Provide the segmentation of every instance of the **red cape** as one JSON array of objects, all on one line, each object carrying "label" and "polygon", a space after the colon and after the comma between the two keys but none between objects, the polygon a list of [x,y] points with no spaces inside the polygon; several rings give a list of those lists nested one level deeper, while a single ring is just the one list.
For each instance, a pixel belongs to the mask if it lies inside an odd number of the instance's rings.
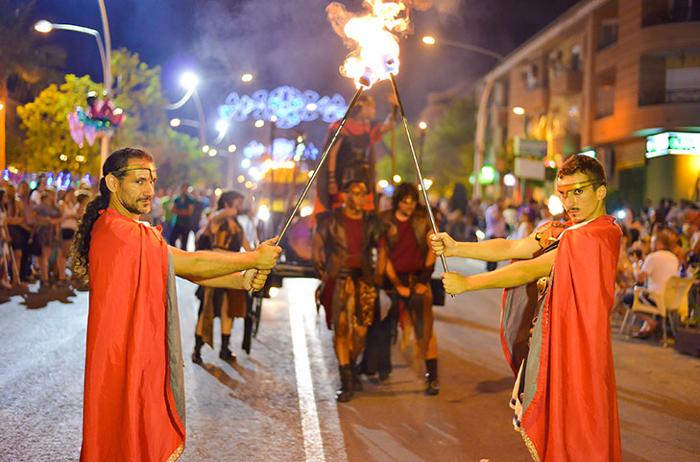
[{"label": "red cape", "polygon": [[185,432],[183,417],[178,414],[171,386],[167,342],[167,305],[168,249],[158,230],[125,217],[109,208],[96,221],[92,231],[89,255],[90,299],[87,334],[82,451],[80,461],[175,461],[184,450]]},{"label": "red cape", "polygon": [[611,216],[603,216],[579,228],[567,230],[561,238],[545,303],[534,328],[526,370],[521,433],[534,459],[545,461],[621,461],[621,452],[615,381],[611,342],[610,311],[613,307],[615,275],[619,251],[621,232]]}]

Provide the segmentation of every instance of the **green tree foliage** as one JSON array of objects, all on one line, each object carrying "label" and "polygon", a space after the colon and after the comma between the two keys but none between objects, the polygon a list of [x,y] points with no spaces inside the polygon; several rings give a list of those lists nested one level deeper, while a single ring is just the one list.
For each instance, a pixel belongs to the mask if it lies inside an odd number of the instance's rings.
[{"label": "green tree foliage", "polygon": [[[71,139],[67,117],[68,113],[74,111],[76,106],[84,105],[87,92],[92,90],[101,91],[102,87],[91,80],[89,76],[77,77],[73,75],[66,75],[64,84],[50,84],[31,102],[17,108],[17,112],[22,122],[21,126],[25,133],[25,139],[23,149],[24,154],[18,162],[20,167],[29,171],[58,171],[63,169],[96,173],[99,168],[99,143],[89,147],[86,142],[82,149]],[[76,155],[83,155],[87,160],[87,166],[76,162]],[[67,156],[69,160],[65,162],[60,159],[61,154]]]},{"label": "green tree foliage", "polygon": [[[455,183],[460,182],[468,184],[468,179],[473,167],[473,160],[476,106],[472,99],[455,99],[443,117],[433,123],[426,132],[423,153],[423,159],[421,167],[424,177],[434,180],[434,185],[431,189],[443,195],[450,193]],[[397,172],[404,181],[417,182],[414,165],[402,124],[398,122],[396,128]],[[377,178],[391,179],[391,156],[386,156],[377,163]],[[416,127],[411,127],[411,136],[417,155],[420,155],[420,130]],[[390,147],[392,134],[388,133],[384,138],[385,146]]]},{"label": "green tree foliage", "polygon": [[[169,127],[166,111],[167,102],[162,94],[159,67],[151,67],[139,60],[139,55],[120,48],[112,53],[112,69],[116,84],[112,91],[112,98],[116,106],[124,110],[126,117],[111,140],[111,151],[126,146],[140,147],[153,155],[159,170],[159,181],[166,186],[178,184],[185,179],[192,181],[221,182],[218,162],[203,155],[196,140],[186,135],[176,132]],[[25,150],[26,168],[33,171],[57,170],[64,169],[91,173],[96,176],[99,172],[99,141],[93,147],[86,144],[81,149],[70,137],[67,115],[80,105],[85,106],[87,92],[93,90],[101,94],[102,86],[91,81],[89,76],[77,77],[73,75],[67,75],[63,84],[50,86],[41,92],[35,100],[17,109],[22,122],[22,127],[26,134]],[[86,164],[78,165],[74,159],[80,153],[88,159]],[[69,162],[60,161],[60,154],[68,156]]]}]

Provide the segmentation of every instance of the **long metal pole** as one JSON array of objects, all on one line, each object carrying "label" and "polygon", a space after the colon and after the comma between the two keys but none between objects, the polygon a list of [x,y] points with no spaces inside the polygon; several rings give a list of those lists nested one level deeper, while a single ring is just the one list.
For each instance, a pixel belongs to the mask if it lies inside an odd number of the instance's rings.
[{"label": "long metal pole", "polygon": [[287,219],[287,220],[279,235],[275,245],[279,245],[297,213],[311,186],[321,170],[329,154],[345,124],[353,107],[354,107],[358,99],[364,91],[364,87],[360,87],[355,94],[350,103],[346,111],[323,154],[318,164],[311,177],[307,183],[292,212]]},{"label": "long metal pole", "polygon": [[[105,62],[103,63],[104,75],[104,85],[107,97],[111,96],[112,84],[111,57],[111,38],[106,8],[104,0],[98,0],[100,10],[105,42],[104,47]],[[110,135],[106,134],[101,138],[100,153],[101,162],[100,165],[100,170],[109,155]]]},{"label": "long metal pole", "polygon": [[[433,231],[437,235],[438,231],[435,219],[424,182],[422,173],[409,131],[408,123],[399,93],[394,74],[390,74],[390,79],[395,96],[398,103],[404,128],[414,163],[414,165],[428,213]],[[441,261],[445,272],[449,271],[445,255],[441,255]]]}]

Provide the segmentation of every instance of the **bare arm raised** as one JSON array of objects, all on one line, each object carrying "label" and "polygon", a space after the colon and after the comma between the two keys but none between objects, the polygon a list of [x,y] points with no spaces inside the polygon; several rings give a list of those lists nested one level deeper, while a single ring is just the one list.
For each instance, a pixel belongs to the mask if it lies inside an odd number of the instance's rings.
[{"label": "bare arm raised", "polygon": [[215,288],[238,289],[248,291],[252,290],[254,291],[261,290],[264,286],[268,276],[272,270],[248,270],[244,272],[238,272],[222,276],[216,278],[197,280],[196,283],[202,286]]},{"label": "bare arm raised", "polygon": [[194,282],[216,278],[249,269],[267,270],[273,268],[281,252],[281,248],[273,245],[276,237],[262,243],[253,252],[222,252],[206,251],[188,252],[169,246],[169,250],[174,259],[175,273],[179,276]]},{"label": "bare arm raised", "polygon": [[557,239],[559,235],[567,226],[566,224],[552,221],[540,226],[526,238],[516,240],[494,239],[476,243],[472,242],[457,242],[446,233],[441,233],[431,236],[430,244],[437,255],[454,256],[466,258],[472,258],[491,262],[507,260],[523,260],[533,258],[537,251],[548,246]]},{"label": "bare arm raised", "polygon": [[528,259],[532,258],[536,251],[541,248],[539,243],[536,238],[534,233],[525,238],[516,240],[498,239],[493,239],[480,242],[457,242],[445,232],[431,236],[431,245],[434,252],[438,255],[452,256],[466,258],[471,258],[491,262],[515,259]]},{"label": "bare arm raised", "polygon": [[541,277],[549,275],[555,260],[557,251],[553,250],[533,259],[518,261],[494,271],[469,276],[465,276],[455,272],[451,272],[443,274],[443,282],[447,293],[458,294],[467,291],[494,288],[507,288],[514,287],[535,281]]}]

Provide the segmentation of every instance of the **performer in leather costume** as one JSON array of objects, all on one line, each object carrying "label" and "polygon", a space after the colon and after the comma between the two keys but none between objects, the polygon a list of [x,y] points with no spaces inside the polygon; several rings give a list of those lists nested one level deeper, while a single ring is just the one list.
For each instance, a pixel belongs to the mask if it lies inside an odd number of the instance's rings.
[{"label": "performer in leather costume", "polygon": [[366,350],[363,359],[363,372],[370,374],[378,371],[380,380],[386,378],[391,371],[390,350],[391,336],[395,326],[394,320],[399,317],[404,336],[414,335],[417,356],[425,360],[426,370],[426,394],[437,395],[439,391],[437,364],[437,345],[433,325],[433,300],[430,282],[435,263],[435,254],[429,246],[428,238],[431,233],[430,221],[426,209],[418,202],[419,192],[415,185],[408,183],[402,183],[396,189],[392,197],[392,208],[381,213],[380,218],[385,233],[380,251],[379,261],[387,265],[378,272],[385,275],[384,286],[392,300],[392,307],[385,319],[376,319],[368,333]]},{"label": "performer in leather costume", "polygon": [[373,254],[381,234],[381,228],[375,215],[362,209],[367,195],[367,186],[363,181],[351,180],[345,187],[345,206],[332,212],[327,212],[318,216],[316,228],[313,238],[313,260],[322,282],[320,289],[320,303],[324,307],[328,326],[334,330],[334,344],[339,366],[341,386],[337,394],[337,401],[344,402],[351,400],[354,391],[361,391],[362,385],[356,373],[356,362],[364,347],[367,329],[372,324],[377,295],[374,270]]},{"label": "performer in leather costume", "polygon": [[[374,100],[370,95],[362,94],[358,100],[336,142],[329,154],[328,163],[328,168],[319,172],[314,212],[317,213],[342,207],[344,203],[344,196],[341,186],[353,179],[362,180],[371,189],[375,183],[375,160],[374,145],[379,142],[384,134],[393,128],[395,115],[390,114],[383,123],[377,123],[373,121],[376,115],[376,108]],[[375,210],[374,195],[370,189],[363,206],[364,210]],[[339,122],[335,122],[329,126],[329,134],[326,145],[330,142],[332,135],[338,127]]]},{"label": "performer in leather costume", "polygon": [[[213,331],[214,317],[219,316],[221,323],[221,344],[219,358],[225,361],[235,361],[236,357],[229,347],[230,336],[233,328],[234,318],[245,318],[248,293],[243,290],[200,287],[196,292],[201,301],[198,320],[195,333],[195,344],[192,356],[192,361],[197,364],[202,364],[201,349],[205,343],[213,348]],[[218,199],[217,210],[198,237],[197,246],[199,250],[211,250],[219,252],[240,252],[242,248],[247,251],[252,250],[236,218],[244,197],[240,193],[233,191],[224,191]]]}]

